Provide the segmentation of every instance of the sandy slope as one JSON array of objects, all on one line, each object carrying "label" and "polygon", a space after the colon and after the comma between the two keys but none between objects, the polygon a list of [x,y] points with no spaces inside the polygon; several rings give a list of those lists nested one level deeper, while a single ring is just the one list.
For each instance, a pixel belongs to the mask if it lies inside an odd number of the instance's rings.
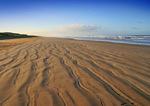
[{"label": "sandy slope", "polygon": [[54,105],[59,106],[63,105],[70,106],[76,105],[77,106],[91,106],[89,105],[98,106],[102,105],[109,106],[115,105],[117,106],[124,105],[122,106],[142,105],[146,106],[150,105],[150,46],[139,46],[123,44],[117,44],[97,42],[83,41],[79,41],[73,40],[49,38],[50,39],[45,39],[39,40],[33,43],[22,44],[9,49],[0,51],[0,105],[7,106],[50,106]]}]

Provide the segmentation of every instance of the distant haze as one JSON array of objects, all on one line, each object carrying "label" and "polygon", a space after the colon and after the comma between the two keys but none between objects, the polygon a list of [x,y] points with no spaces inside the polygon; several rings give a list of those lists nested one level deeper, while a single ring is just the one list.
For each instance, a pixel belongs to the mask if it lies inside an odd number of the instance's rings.
[{"label": "distant haze", "polygon": [[150,0],[0,0],[0,32],[9,32],[22,33],[32,35],[48,36],[52,37],[75,36],[79,36],[86,35],[84,36],[99,35],[150,35]]}]

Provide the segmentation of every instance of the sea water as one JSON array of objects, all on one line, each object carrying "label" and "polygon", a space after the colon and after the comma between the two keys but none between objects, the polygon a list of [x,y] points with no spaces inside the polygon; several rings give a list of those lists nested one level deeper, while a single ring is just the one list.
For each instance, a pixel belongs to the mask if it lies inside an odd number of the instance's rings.
[{"label": "sea water", "polygon": [[81,40],[96,41],[102,41],[106,42],[119,43],[131,44],[142,45],[146,45],[150,46],[150,35],[131,35],[129,36],[104,36],[90,37],[74,37],[74,39]]}]

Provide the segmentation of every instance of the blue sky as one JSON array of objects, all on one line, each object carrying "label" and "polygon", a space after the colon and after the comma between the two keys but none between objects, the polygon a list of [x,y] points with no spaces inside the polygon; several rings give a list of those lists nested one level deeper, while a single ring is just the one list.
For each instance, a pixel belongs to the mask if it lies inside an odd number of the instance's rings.
[{"label": "blue sky", "polygon": [[150,0],[0,0],[0,32],[10,32],[31,34],[43,36],[66,36],[95,35],[150,35]]}]

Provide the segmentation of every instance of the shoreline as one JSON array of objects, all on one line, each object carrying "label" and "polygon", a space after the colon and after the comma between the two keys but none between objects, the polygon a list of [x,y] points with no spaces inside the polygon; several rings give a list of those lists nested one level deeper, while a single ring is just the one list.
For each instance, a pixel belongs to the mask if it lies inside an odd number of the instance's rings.
[{"label": "shoreline", "polygon": [[138,41],[131,40],[117,39],[88,39],[84,38],[86,39],[82,38],[84,39],[80,38],[72,38],[78,40],[92,41],[96,41],[99,42],[97,41],[104,42],[108,42],[122,44],[128,44],[139,45],[143,45],[150,46],[150,42],[146,42]]}]

